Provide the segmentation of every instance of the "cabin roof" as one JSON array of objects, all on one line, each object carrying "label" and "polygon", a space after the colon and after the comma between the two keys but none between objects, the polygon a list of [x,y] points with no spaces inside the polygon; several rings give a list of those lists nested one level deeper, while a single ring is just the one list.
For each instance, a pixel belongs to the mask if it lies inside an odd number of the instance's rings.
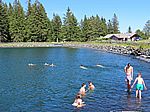
[{"label": "cabin roof", "polygon": [[130,38],[134,36],[134,35],[138,35],[135,33],[123,33],[119,34],[109,34],[104,37],[105,38],[109,38],[113,36],[114,36],[121,39],[122,38]]}]

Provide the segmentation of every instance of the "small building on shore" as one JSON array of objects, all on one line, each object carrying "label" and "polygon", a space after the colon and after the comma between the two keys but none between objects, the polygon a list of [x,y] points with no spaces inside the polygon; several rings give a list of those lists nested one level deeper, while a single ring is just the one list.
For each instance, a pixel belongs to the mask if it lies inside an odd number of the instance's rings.
[{"label": "small building on shore", "polygon": [[123,33],[119,34],[109,34],[104,37],[105,39],[109,39],[121,41],[137,41],[142,39],[138,34],[134,33]]}]

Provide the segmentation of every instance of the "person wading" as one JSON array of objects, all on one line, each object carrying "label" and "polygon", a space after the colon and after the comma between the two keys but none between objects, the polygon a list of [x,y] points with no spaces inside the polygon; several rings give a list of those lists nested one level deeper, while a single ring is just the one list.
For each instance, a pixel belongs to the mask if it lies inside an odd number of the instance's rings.
[{"label": "person wading", "polygon": [[133,68],[130,64],[129,62],[125,67],[124,69],[126,76],[125,80],[127,85],[127,91],[130,92],[131,92],[131,82],[133,79]]}]

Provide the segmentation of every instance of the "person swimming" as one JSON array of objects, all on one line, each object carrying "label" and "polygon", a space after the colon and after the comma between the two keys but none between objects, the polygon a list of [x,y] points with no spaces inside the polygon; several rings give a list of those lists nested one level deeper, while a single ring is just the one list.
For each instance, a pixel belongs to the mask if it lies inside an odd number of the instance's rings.
[{"label": "person swimming", "polygon": [[85,66],[81,65],[80,64],[80,68],[83,69],[87,69]]},{"label": "person swimming", "polygon": [[85,102],[83,102],[80,95],[77,95],[73,104],[72,105],[77,107],[77,108],[87,105],[83,103]]},{"label": "person swimming", "polygon": [[53,67],[57,65],[54,65],[53,63],[49,65],[49,66]]},{"label": "person swimming", "polygon": [[88,89],[90,90],[94,90],[95,88],[95,87],[91,81],[89,81],[89,84]]},{"label": "person swimming", "polygon": [[96,64],[97,67],[106,68],[104,66],[100,64]]},{"label": "person swimming", "polygon": [[83,96],[87,95],[86,94],[86,88],[85,90],[86,85],[87,84],[83,83],[81,88],[80,89],[79,93]]},{"label": "person swimming", "polygon": [[49,66],[49,64],[47,63],[43,64],[46,66]]},{"label": "person swimming", "polygon": [[29,63],[28,66],[35,66],[36,64]]}]

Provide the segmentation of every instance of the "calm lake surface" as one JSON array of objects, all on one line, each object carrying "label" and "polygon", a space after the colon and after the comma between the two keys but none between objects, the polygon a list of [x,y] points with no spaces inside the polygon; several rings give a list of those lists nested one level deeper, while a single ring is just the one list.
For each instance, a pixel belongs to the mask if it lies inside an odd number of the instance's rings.
[{"label": "calm lake surface", "polygon": [[[103,112],[114,111],[112,112],[129,110],[132,111],[138,110],[146,112],[150,112],[150,90],[149,86],[150,84],[150,64],[133,58],[109,53],[102,52],[97,50],[81,48],[1,48],[0,51],[0,108],[0,112]],[[135,98],[135,86],[132,92],[129,96],[125,90],[126,88],[124,81],[125,74],[123,70],[125,66],[129,61],[134,68],[134,79],[139,71],[141,71],[144,79],[147,86],[148,90],[142,92],[142,100],[140,101]],[[80,108],[76,108],[72,106],[76,94],[84,81],[88,87],[88,81],[92,81],[96,88],[93,92],[87,92],[87,95],[83,99],[87,106]],[[45,66],[44,63],[54,63],[56,67]],[[82,63],[84,65],[88,68],[85,70],[79,67]],[[98,63],[105,67],[98,67],[94,66]],[[35,66],[28,66],[29,62],[37,65]]]}]

